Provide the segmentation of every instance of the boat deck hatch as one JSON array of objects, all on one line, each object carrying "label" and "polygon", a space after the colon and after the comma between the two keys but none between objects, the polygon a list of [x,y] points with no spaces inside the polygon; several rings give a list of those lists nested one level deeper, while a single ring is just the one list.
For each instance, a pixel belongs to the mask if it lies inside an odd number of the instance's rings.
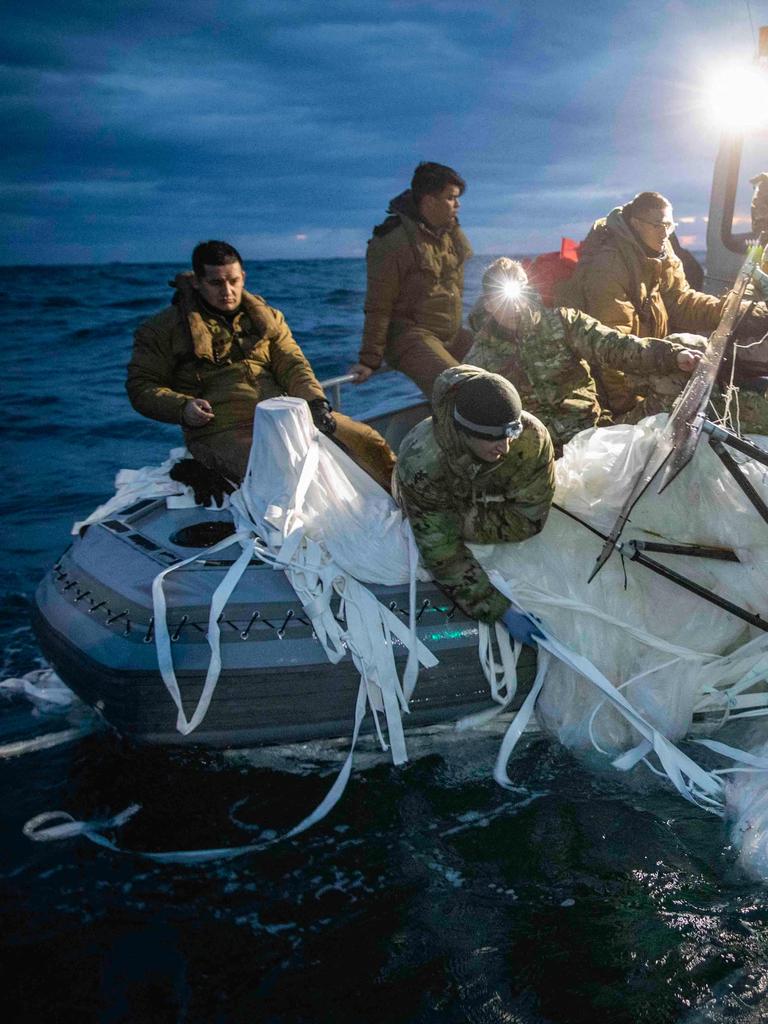
[{"label": "boat deck hatch", "polygon": [[182,528],[170,537],[170,542],[180,547],[199,548],[208,548],[236,532],[232,521],[215,520],[196,523]]},{"label": "boat deck hatch", "polygon": [[111,520],[105,521],[103,525],[115,532],[131,532],[131,527],[118,520],[112,519]]}]

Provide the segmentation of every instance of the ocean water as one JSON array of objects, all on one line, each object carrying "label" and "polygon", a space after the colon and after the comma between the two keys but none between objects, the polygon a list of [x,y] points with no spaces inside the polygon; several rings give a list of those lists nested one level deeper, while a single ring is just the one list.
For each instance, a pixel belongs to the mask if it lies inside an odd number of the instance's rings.
[{"label": "ocean water", "polygon": [[[543,735],[532,735],[516,752],[509,770],[518,792],[503,791],[491,779],[499,731],[457,734],[444,728],[415,737],[408,766],[396,769],[366,740],[343,802],[311,832],[244,859],[198,866],[163,866],[100,848],[81,838],[39,845],[22,835],[25,821],[47,810],[65,810],[77,818],[107,817],[136,802],[143,808],[115,837],[133,851],[239,845],[294,824],[318,803],[344,755],[347,740],[258,753],[205,754],[136,749],[103,730],[51,749],[29,749],[29,741],[90,720],[82,707],[56,715],[0,689],[0,740],[4,827],[0,854],[5,1020],[29,1022],[274,1022],[414,1022],[661,1024],[768,1020],[768,889],[739,872],[720,821],[681,801],[664,783],[640,772],[625,778],[577,759]],[[134,327],[168,302],[167,280],[182,267],[112,265],[100,267],[4,268],[0,285],[4,311],[2,508],[5,556],[0,567],[3,663],[0,679],[25,678],[44,666],[28,621],[35,583],[68,543],[70,525],[111,494],[116,469],[156,463],[180,440],[176,428],[142,419],[128,405],[122,383]],[[362,321],[364,266],[361,260],[250,263],[249,286],[283,311],[320,377],[342,373],[355,357]],[[403,400],[411,385],[386,378],[345,393],[345,410],[354,414]],[[467,303],[476,297],[483,260],[474,260],[468,274]]]}]

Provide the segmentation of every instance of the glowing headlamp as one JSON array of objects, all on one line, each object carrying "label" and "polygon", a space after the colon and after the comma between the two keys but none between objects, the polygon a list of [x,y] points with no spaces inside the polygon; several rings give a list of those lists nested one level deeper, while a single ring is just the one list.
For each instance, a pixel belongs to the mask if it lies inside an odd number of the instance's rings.
[{"label": "glowing headlamp", "polygon": [[504,298],[510,302],[516,302],[521,299],[523,292],[523,286],[520,281],[507,278],[501,286],[501,291]]},{"label": "glowing headlamp", "polygon": [[519,418],[500,425],[488,425],[478,424],[465,418],[454,408],[453,417],[455,421],[469,433],[485,440],[499,440],[504,437],[513,440],[519,437],[523,430],[523,424]]}]

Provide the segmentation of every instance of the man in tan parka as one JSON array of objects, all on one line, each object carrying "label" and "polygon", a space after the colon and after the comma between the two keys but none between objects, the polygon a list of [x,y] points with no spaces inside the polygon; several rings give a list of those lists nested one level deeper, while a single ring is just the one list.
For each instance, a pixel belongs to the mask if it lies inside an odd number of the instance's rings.
[{"label": "man in tan parka", "polygon": [[[556,290],[556,303],[582,310],[602,323],[622,333],[645,337],[665,338],[672,333],[710,334],[720,322],[725,299],[694,290],[689,286],[680,258],[674,253],[669,237],[675,228],[671,203],[658,192],[642,192],[629,203],[613,209],[608,216],[596,221],[582,245],[579,263],[574,274]],[[639,400],[637,382],[617,370],[592,365],[603,402],[616,414],[626,414]],[[768,327],[768,310],[762,305],[757,307],[742,330],[747,334],[761,336]],[[669,381],[670,405],[684,384],[683,378]],[[654,407],[643,410],[644,414],[663,410]],[[657,392],[664,389],[657,380]]]},{"label": "man in tan parka", "polygon": [[264,299],[244,290],[245,272],[238,251],[224,241],[200,243],[192,254],[193,272],[179,275],[172,283],[176,290],[172,305],[137,328],[125,386],[135,410],[158,421],[181,424],[189,451],[200,464],[236,483],[244,477],[250,451],[255,405],[266,399],[286,394],[307,400],[317,429],[338,439],[377,481],[388,489],[395,458],[384,439],[370,427],[333,411],[306,357],[293,338],[281,312],[267,304]]},{"label": "man in tan parka", "polygon": [[473,252],[456,218],[465,182],[452,168],[436,163],[421,163],[415,170],[410,188],[389,202],[389,217],[375,228],[367,249],[367,287],[363,336],[357,363],[349,369],[361,384],[384,361],[413,379],[429,399],[438,373],[460,362],[471,343],[471,334],[461,329],[464,264]]}]

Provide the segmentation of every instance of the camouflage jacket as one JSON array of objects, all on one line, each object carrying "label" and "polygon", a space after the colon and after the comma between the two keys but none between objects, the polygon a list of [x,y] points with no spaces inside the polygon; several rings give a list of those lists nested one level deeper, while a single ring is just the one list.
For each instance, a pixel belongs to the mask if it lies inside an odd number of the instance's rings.
[{"label": "camouflage jacket", "polygon": [[256,403],[285,393],[308,400],[325,397],[311,367],[292,335],[281,312],[271,307],[259,296],[243,292],[242,309],[231,322],[203,307],[191,285],[191,274],[180,274],[172,284],[178,289],[174,304],[137,328],[125,386],[132,404],[141,414],[164,422],[181,423],[182,410],[189,399],[197,397],[209,400],[216,418],[202,427],[184,427],[185,439],[202,440],[237,425],[251,423]]},{"label": "camouflage jacket", "polygon": [[444,590],[472,617],[489,622],[499,619],[510,603],[493,585],[465,542],[489,544],[524,540],[542,531],[554,494],[554,461],[551,441],[543,424],[528,413],[523,413],[524,431],[511,445],[508,454],[497,463],[485,463],[472,454],[453,422],[454,397],[457,385],[477,372],[476,368],[460,364],[441,373],[436,382],[433,397],[434,416],[419,423],[403,440],[396,469],[396,492],[411,524],[424,564]]},{"label": "camouflage jacket", "polygon": [[367,250],[367,289],[365,301],[365,321],[359,359],[361,363],[375,369],[381,364],[387,344],[408,329],[418,327],[428,330],[445,343],[453,338],[461,326],[464,264],[472,254],[471,246],[458,224],[444,231],[434,231],[420,218],[409,190],[391,201],[388,212],[392,215],[375,228]]},{"label": "camouflage jacket", "polygon": [[550,432],[558,456],[564,444],[580,431],[604,422],[594,377],[606,366],[645,375],[678,374],[677,355],[684,347],[654,337],[641,339],[607,328],[591,317],[574,309],[541,309],[531,307],[523,313],[520,327],[510,331],[487,313],[480,298],[468,320],[475,333],[474,344],[465,358],[467,362],[507,377],[519,391],[524,408],[540,418]]}]

